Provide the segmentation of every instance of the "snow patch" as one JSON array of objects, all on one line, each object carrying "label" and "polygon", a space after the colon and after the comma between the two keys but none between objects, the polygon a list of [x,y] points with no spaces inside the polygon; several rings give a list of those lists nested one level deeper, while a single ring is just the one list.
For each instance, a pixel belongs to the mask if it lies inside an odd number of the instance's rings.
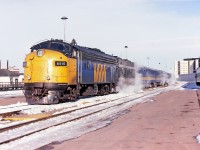
[{"label": "snow patch", "polygon": [[200,89],[200,86],[197,86],[195,82],[187,82],[189,83],[185,83],[182,87],[182,88],[186,89],[197,90],[195,89]]},{"label": "snow patch", "polygon": [[200,142],[200,133],[197,137],[196,135],[196,139],[199,144]]},{"label": "snow patch", "polygon": [[14,91],[1,91],[0,94],[0,98],[6,98],[10,97],[23,96],[24,95],[22,90],[16,90]]},{"label": "snow patch", "polygon": [[[100,112],[86,117],[82,119],[71,122],[66,123],[62,125],[58,126],[51,127],[43,131],[38,132],[9,143],[0,145],[0,149],[16,149],[16,147],[19,149],[36,149],[40,147],[56,141],[62,141],[71,139],[76,138],[88,132],[97,130],[110,124],[112,120],[124,114],[128,113],[129,110],[133,105],[149,101],[152,101],[154,96],[159,94],[163,92],[167,92],[171,90],[175,90],[184,84],[177,85],[171,86],[164,88],[156,89],[152,91],[148,91],[142,92],[138,94],[133,93],[129,94],[125,93],[112,94],[104,96],[98,96],[90,98],[81,99],[76,102],[71,102],[55,105],[50,105],[46,106],[42,105],[35,105],[38,106],[33,108],[39,111],[44,110],[49,110],[66,107],[79,107],[83,105],[88,105],[92,103],[97,102],[105,101],[114,99],[119,98],[126,95],[131,95],[131,98],[129,97],[119,100],[120,101],[130,101],[127,103],[122,105],[116,106],[111,109],[106,109]],[[72,112],[72,113],[61,116],[47,120],[35,123],[13,130],[0,134],[0,140],[4,140],[22,133],[26,133],[35,130],[38,128],[53,125],[57,122],[64,122],[65,120],[69,120],[73,117],[77,117],[86,113],[90,113],[95,110],[101,109],[113,106],[117,102],[113,101],[112,103],[98,106],[79,111]],[[149,96],[144,96],[147,94]],[[65,131],[65,134],[62,132]]]}]

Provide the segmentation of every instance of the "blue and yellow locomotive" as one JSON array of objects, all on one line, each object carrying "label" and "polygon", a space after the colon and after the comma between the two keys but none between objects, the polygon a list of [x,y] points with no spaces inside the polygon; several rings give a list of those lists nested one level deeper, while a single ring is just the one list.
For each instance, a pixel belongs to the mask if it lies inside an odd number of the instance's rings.
[{"label": "blue and yellow locomotive", "polygon": [[145,66],[138,68],[138,73],[140,74],[143,87],[146,88],[148,88],[160,86],[168,86],[169,83],[171,78],[171,74],[163,71],[154,69],[147,67],[143,67]]},{"label": "blue and yellow locomotive", "polygon": [[57,103],[60,101],[68,99],[73,100],[77,98],[77,96],[84,95],[101,95],[110,93],[115,91],[116,83],[117,82],[116,75],[116,65],[117,59],[110,55],[106,54],[98,49],[94,49],[85,47],[78,46],[75,44],[71,44],[64,42],[61,40],[49,40],[47,41],[41,42],[31,47],[31,52],[26,57],[23,63],[24,71],[24,83],[25,95],[26,99],[29,104],[50,104]]}]

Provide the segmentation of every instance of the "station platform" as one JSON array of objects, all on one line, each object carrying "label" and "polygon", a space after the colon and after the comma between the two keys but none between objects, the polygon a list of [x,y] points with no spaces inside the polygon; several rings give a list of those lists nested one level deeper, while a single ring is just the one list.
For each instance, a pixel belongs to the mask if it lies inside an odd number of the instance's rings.
[{"label": "station platform", "polygon": [[173,91],[165,93],[158,95],[148,102],[135,105],[129,110],[130,112],[114,120],[111,125],[93,132],[88,133],[78,138],[67,141],[50,144],[40,148],[41,150],[50,148],[56,150],[64,149],[67,147],[68,149],[79,150],[77,149],[86,150],[90,149],[95,150],[108,150],[112,149],[119,150],[200,150],[200,144],[197,143],[196,137],[200,132],[200,109],[196,90],[183,90],[181,91]]}]

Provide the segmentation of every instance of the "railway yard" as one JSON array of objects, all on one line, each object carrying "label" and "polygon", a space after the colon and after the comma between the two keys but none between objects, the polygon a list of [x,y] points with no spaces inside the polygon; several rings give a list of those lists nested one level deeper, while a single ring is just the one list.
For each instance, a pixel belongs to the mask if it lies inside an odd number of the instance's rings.
[{"label": "railway yard", "polygon": [[79,149],[83,150],[90,149],[100,150],[101,149],[149,149],[177,149],[193,149],[195,150],[200,149],[200,145],[198,144],[200,120],[200,116],[199,112],[200,108],[200,89],[192,84],[179,83],[166,87],[157,88],[136,92],[121,92],[117,94],[112,94],[104,96],[88,97],[81,98],[77,101],[73,102],[67,102],[54,105],[27,105],[22,91],[18,91],[7,93],[3,93],[0,99],[0,114],[1,118],[0,125],[0,149],[39,149],[43,150],[50,149]]},{"label": "railway yard", "polygon": [[11,1],[0,1],[1,19],[1,43],[0,48],[1,52],[0,63],[0,150],[200,150],[200,58],[198,54],[200,47],[199,21],[200,15],[200,0],[165,0],[85,1],[67,1],[61,0],[48,2],[35,0],[15,2]]}]

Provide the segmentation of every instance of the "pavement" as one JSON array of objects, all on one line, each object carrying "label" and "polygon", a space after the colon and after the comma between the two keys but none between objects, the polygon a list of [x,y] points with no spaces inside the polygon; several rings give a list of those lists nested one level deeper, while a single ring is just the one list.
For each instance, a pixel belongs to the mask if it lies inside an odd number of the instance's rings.
[{"label": "pavement", "polygon": [[25,103],[26,101],[25,97],[23,96],[16,96],[18,97],[8,98],[4,98],[0,99],[0,106],[5,106],[19,103]]},{"label": "pavement", "polygon": [[[113,120],[112,124],[108,126],[93,132],[88,133],[78,138],[67,141],[59,142],[55,142],[38,149],[40,150],[47,150],[51,149],[58,150],[63,150],[67,149],[72,150],[136,150],[200,150],[200,146],[195,138],[200,132],[200,111],[197,94],[196,90],[184,90],[182,91],[173,91],[166,93],[161,94],[153,98],[153,101],[145,102],[147,103],[138,104],[129,109],[128,113],[114,120]],[[65,134],[64,130],[62,134]]]}]

